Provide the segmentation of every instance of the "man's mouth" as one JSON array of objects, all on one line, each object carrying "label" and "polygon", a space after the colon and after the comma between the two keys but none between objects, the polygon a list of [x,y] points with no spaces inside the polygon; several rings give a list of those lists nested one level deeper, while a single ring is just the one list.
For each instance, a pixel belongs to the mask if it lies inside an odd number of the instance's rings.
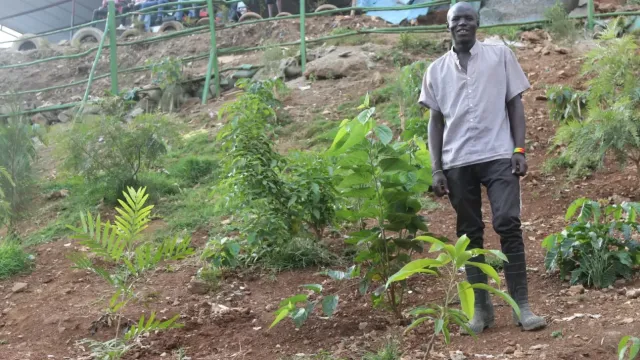
[{"label": "man's mouth", "polygon": [[458,29],[457,32],[459,34],[463,34],[461,35],[468,34],[469,34],[469,30],[467,29]]}]

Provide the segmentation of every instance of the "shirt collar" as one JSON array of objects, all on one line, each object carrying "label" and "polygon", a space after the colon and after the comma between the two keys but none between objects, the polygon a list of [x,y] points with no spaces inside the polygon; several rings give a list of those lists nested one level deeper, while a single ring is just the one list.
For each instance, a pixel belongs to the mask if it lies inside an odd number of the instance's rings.
[{"label": "shirt collar", "polygon": [[[470,53],[472,56],[477,54],[479,51],[482,45],[480,41],[476,39],[476,41],[474,45],[470,50]],[[450,52],[457,58],[457,54],[454,50],[454,46],[452,45]]]}]

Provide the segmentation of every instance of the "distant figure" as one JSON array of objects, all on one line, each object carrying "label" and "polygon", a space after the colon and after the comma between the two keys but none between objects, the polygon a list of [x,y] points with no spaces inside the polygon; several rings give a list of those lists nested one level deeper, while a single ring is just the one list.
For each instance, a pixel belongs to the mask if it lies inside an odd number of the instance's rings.
[{"label": "distant figure", "polygon": [[[282,11],[282,0],[266,0],[268,11],[269,17],[273,17]],[[276,14],[273,13],[277,10]]]},{"label": "distant figure", "polygon": [[[180,4],[178,5],[177,6],[177,10],[175,14],[175,17],[176,21],[182,21],[184,16],[184,11],[181,10],[184,8],[184,5]],[[197,19],[199,11],[196,9],[190,9],[187,16],[193,19]],[[184,2],[189,0],[177,0],[180,2]],[[189,7],[194,7],[193,4],[190,4]]]},{"label": "distant figure", "polygon": [[[141,5],[141,10],[154,6],[159,5],[165,4],[169,2],[169,0],[145,0]],[[152,21],[152,13],[145,13],[143,19],[145,27],[145,31],[149,32],[151,27]],[[164,7],[159,7],[157,15],[161,19],[162,19]]]},{"label": "distant figure", "polygon": [[[94,10],[93,13],[92,21],[100,20],[106,18],[108,13],[108,0],[103,0],[100,8]],[[117,13],[121,14],[123,10],[123,5],[125,1],[126,0],[115,0],[116,8]],[[124,23],[124,16],[123,18],[123,25]]]}]

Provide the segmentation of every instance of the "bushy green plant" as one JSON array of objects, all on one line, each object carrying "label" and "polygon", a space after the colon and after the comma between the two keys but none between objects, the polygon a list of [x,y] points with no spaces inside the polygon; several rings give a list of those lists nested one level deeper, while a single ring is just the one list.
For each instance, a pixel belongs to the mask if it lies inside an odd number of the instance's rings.
[{"label": "bushy green plant", "polygon": [[66,167],[82,175],[88,183],[105,189],[109,200],[113,201],[126,187],[139,185],[139,174],[145,171],[152,170],[160,158],[167,153],[170,144],[177,142],[178,138],[177,126],[167,117],[154,114],[147,114],[136,117],[128,123],[117,117],[108,116],[88,119],[74,124],[71,130],[67,132],[64,144],[64,159]]},{"label": "bushy green plant", "polygon": [[24,115],[17,115],[18,107],[11,105],[9,109],[13,112],[7,118],[0,121],[0,167],[5,169],[0,175],[0,189],[4,196],[0,199],[0,227],[8,219],[9,234],[15,232],[15,223],[27,202],[33,180],[33,172],[32,165],[35,161],[37,156],[35,139],[41,136],[37,125],[31,125],[28,117]]},{"label": "bushy green plant", "polygon": [[325,228],[331,224],[335,217],[336,192],[330,172],[329,164],[321,155],[308,152],[294,152],[287,157],[287,165],[283,170],[285,182],[289,198],[288,206],[312,229],[318,240],[323,238]]},{"label": "bushy green plant", "polygon": [[130,188],[122,194],[126,200],[119,200],[121,207],[116,207],[117,214],[113,223],[101,221],[100,215],[94,216],[89,212],[81,215],[82,228],[70,227],[75,233],[74,238],[80,240],[80,244],[86,246],[93,254],[104,262],[111,263],[114,267],[108,269],[98,265],[84,253],[76,253],[71,256],[75,268],[89,270],[102,278],[116,290],[109,302],[106,316],[110,318],[115,315],[116,327],[114,340],[103,344],[94,343],[92,347],[101,351],[107,349],[104,359],[119,359],[142,334],[181,326],[175,323],[179,315],[165,321],[156,320],[154,311],[146,321],[144,314],[136,325],[130,326],[123,339],[119,339],[124,307],[132,300],[136,298],[135,286],[143,273],[155,267],[163,260],[180,260],[194,253],[189,237],[181,239],[176,237],[165,239],[159,246],[146,242],[142,242],[141,235],[150,222],[152,205],[146,206],[147,196],[145,188],[137,189]]},{"label": "bushy green plant", "polygon": [[547,29],[551,34],[553,38],[557,41],[572,43],[577,39],[578,35],[577,24],[575,20],[570,18],[563,4],[559,0],[555,5],[546,9],[544,15],[548,22]]},{"label": "bushy green plant", "polygon": [[640,352],[640,339],[636,337],[626,336],[620,340],[618,348],[618,356],[619,360],[635,360]]},{"label": "bushy green plant", "polygon": [[[345,272],[330,270],[325,274],[335,280],[360,279],[359,289],[362,294],[370,293],[374,305],[388,308],[398,317],[402,318],[402,305],[406,285],[400,282],[385,286],[390,276],[410,261],[413,253],[422,251],[421,243],[413,238],[419,230],[427,231],[427,227],[419,213],[421,206],[418,196],[427,190],[431,179],[429,155],[424,142],[417,138],[405,143],[392,143],[392,132],[388,127],[376,124],[374,118],[375,108],[370,107],[368,95],[360,107],[361,113],[353,120],[344,120],[327,154],[334,162],[334,181],[339,192],[348,202],[339,209],[338,214],[341,218],[359,224],[361,230],[349,235],[345,242],[355,248],[355,265]],[[322,299],[310,299],[307,294],[299,294],[281,302],[273,326],[289,315],[297,326],[301,326],[312,312],[316,305],[321,302],[325,316],[330,316],[335,310],[339,299],[337,294],[323,295],[323,287],[317,284],[302,286]],[[373,219],[375,223],[372,228],[366,229],[364,219]],[[301,309],[296,306],[303,303]],[[368,291],[373,286],[374,291]]]},{"label": "bushy green plant", "polygon": [[393,102],[399,104],[399,111],[398,115],[401,121],[402,139],[406,141],[412,138],[416,135],[421,137],[426,140],[427,135],[428,113],[418,104],[416,100],[419,96],[421,90],[423,77],[428,66],[427,62],[421,60],[401,68],[397,80],[393,83],[394,89],[392,99]]},{"label": "bushy green plant", "polygon": [[437,50],[437,43],[434,41],[429,39],[421,38],[413,34],[405,33],[401,33],[399,39],[399,41],[396,48],[403,51],[415,54],[435,53]]},{"label": "bushy green plant", "polygon": [[185,185],[192,186],[197,184],[204,180],[205,181],[211,177],[215,177],[215,172],[219,166],[219,160],[211,156],[189,155],[179,159],[176,164],[175,164],[169,168],[169,173],[173,176],[183,181]]},{"label": "bushy green plant", "polygon": [[15,241],[8,239],[6,239],[0,243],[0,279],[5,279],[14,275],[28,271],[32,264],[32,262],[29,255],[25,253],[22,247]]},{"label": "bushy green plant", "polygon": [[282,79],[277,78],[275,79],[271,79],[259,81],[255,81],[248,79],[239,79],[235,86],[245,91],[243,97],[245,101],[257,101],[270,107],[271,111],[267,114],[267,121],[276,125],[282,125],[282,116],[279,116],[283,106],[282,99],[289,91]]},{"label": "bushy green plant", "polygon": [[634,239],[640,232],[640,226],[637,221],[640,210],[640,204],[634,203],[626,203],[614,205],[604,205],[596,201],[581,198],[573,202],[566,212],[566,219],[571,220],[579,212],[573,223],[560,233],[551,234],[543,241],[542,246],[546,249],[545,266],[548,270],[559,270],[561,279],[571,274],[570,284],[581,284],[603,288],[612,285],[618,277],[632,277],[634,264],[640,264],[640,243]]},{"label": "bushy green plant", "polygon": [[183,65],[181,60],[176,58],[167,57],[159,61],[154,61],[150,59],[146,61],[146,65],[151,67],[152,83],[158,85],[163,90],[169,87],[179,84],[183,77]]},{"label": "bushy green plant", "polygon": [[329,36],[336,36],[336,38],[331,39],[327,41],[328,44],[337,46],[341,45],[352,46],[365,44],[367,41],[366,34],[362,34],[357,32],[357,30],[354,30],[347,27],[336,27],[330,32]]},{"label": "bushy green plant", "polygon": [[586,92],[577,91],[568,86],[562,85],[553,85],[548,88],[546,93],[548,100],[549,112],[551,119],[561,124],[565,124],[574,121],[582,121],[586,113]]},{"label": "bushy green plant", "polygon": [[612,154],[621,165],[630,160],[636,166],[637,176],[640,180],[640,110],[640,78],[636,77],[640,69],[640,57],[636,56],[638,46],[631,36],[616,38],[614,32],[608,32],[603,35],[598,47],[589,53],[583,67],[584,74],[589,77],[587,84],[589,88],[586,101],[587,105],[587,115],[584,121],[571,121],[559,128],[556,135],[555,145],[566,147],[561,155],[574,164],[574,172],[596,163],[601,167],[607,154]]}]

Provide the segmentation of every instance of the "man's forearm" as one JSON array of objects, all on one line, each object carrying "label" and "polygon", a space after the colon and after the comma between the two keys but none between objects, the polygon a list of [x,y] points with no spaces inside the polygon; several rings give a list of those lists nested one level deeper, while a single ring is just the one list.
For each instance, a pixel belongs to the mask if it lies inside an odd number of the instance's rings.
[{"label": "man's forearm", "polygon": [[521,99],[521,95],[517,95],[511,100],[507,103],[507,107],[510,124],[511,131],[514,142],[516,148],[525,148],[526,123],[525,119],[524,106]]},{"label": "man's forearm", "polygon": [[444,130],[444,119],[442,113],[431,109],[430,115],[430,119],[428,127],[428,135],[429,149],[432,162],[432,171],[442,170],[442,158],[441,160],[442,153]]}]

